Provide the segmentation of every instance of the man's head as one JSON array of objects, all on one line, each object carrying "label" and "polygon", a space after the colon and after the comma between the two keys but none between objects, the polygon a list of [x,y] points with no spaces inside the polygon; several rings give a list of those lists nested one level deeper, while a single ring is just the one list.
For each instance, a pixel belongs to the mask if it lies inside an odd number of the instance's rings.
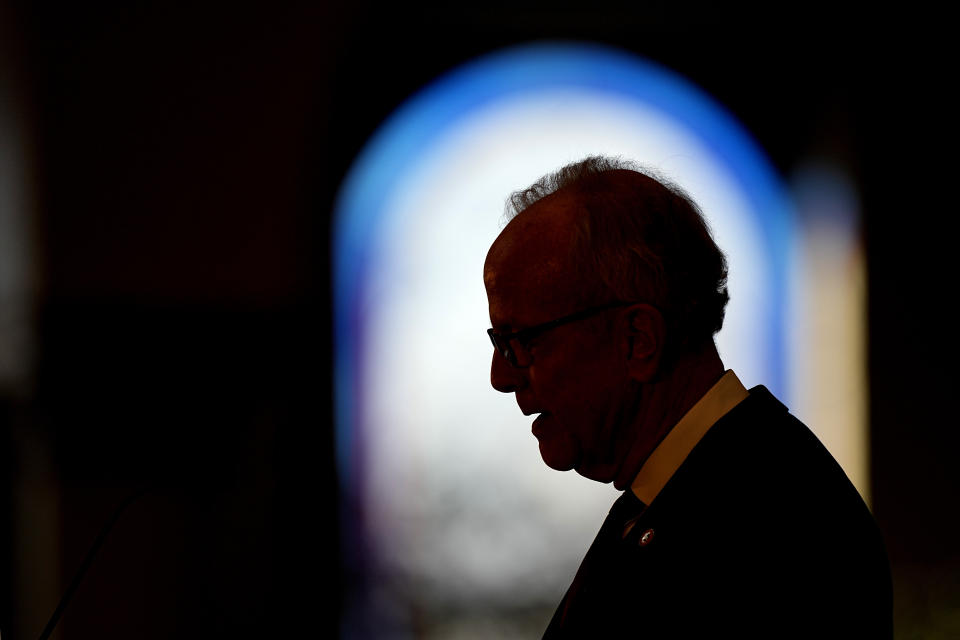
[{"label": "man's head", "polygon": [[[708,346],[721,326],[726,300],[726,264],[698,210],[682,192],[614,160],[590,158],[547,176],[509,199],[507,214],[513,216],[488,253],[483,273],[495,336],[516,358],[514,364],[495,351],[491,372],[492,386],[505,393],[514,393],[524,414],[541,413],[533,427],[545,462],[555,469],[576,469],[584,476],[609,483],[620,472],[625,456],[644,427],[644,389],[673,374],[676,362]],[[517,338],[498,337],[534,327]]]}]

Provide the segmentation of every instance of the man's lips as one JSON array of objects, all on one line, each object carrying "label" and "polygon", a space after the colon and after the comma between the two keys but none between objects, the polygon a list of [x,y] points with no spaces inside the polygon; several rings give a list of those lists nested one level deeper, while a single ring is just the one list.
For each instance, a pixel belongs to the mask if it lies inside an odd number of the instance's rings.
[{"label": "man's lips", "polygon": [[544,421],[550,414],[543,411],[534,421],[532,427],[532,432],[535,437],[539,437],[544,431]]},{"label": "man's lips", "polygon": [[529,416],[539,414],[533,423],[532,428],[533,435],[537,437],[544,431],[544,425],[543,423],[545,418],[550,415],[550,413],[538,408],[526,407],[518,402],[518,404],[524,416]]}]

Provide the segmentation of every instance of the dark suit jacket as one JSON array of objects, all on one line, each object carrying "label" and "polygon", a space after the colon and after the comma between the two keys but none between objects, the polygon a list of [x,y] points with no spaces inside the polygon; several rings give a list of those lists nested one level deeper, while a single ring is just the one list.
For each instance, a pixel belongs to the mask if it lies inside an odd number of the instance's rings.
[{"label": "dark suit jacket", "polygon": [[841,468],[814,435],[763,387],[755,387],[749,397],[718,421],[706,434],[624,539],[621,522],[605,522],[543,638],[680,638],[697,637],[769,638],[892,638],[892,603],[890,573],[882,539],[872,516]]}]

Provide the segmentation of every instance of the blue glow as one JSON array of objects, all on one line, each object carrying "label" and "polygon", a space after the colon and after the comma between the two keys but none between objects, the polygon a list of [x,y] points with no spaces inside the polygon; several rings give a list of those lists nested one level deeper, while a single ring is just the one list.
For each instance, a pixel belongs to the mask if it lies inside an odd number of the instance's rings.
[{"label": "blue glow", "polygon": [[357,470],[353,466],[354,425],[359,425],[356,405],[358,374],[356,369],[363,330],[362,300],[371,234],[377,227],[385,208],[385,198],[403,181],[414,158],[427,149],[453,124],[489,103],[509,96],[563,88],[609,93],[659,109],[685,126],[724,162],[758,214],[771,266],[772,296],[764,323],[771,328],[770,343],[763,346],[772,364],[774,378],[764,381],[774,394],[784,398],[786,387],[784,324],[792,217],[788,196],[763,152],[734,118],[706,94],[676,74],[633,55],[596,45],[555,43],[525,46],[494,53],[457,69],[440,78],[407,101],[376,132],[357,159],[343,185],[336,205],[333,238],[335,323],[336,431],[338,465],[344,490],[355,486]]}]

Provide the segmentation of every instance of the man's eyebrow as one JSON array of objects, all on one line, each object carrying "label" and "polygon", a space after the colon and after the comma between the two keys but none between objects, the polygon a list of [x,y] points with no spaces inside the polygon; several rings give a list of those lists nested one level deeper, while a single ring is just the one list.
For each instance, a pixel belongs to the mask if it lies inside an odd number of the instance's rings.
[{"label": "man's eyebrow", "polygon": [[505,315],[497,318],[497,322],[492,324],[492,326],[496,331],[504,333],[511,333],[523,329],[524,326],[518,324],[517,319],[514,315]]}]

